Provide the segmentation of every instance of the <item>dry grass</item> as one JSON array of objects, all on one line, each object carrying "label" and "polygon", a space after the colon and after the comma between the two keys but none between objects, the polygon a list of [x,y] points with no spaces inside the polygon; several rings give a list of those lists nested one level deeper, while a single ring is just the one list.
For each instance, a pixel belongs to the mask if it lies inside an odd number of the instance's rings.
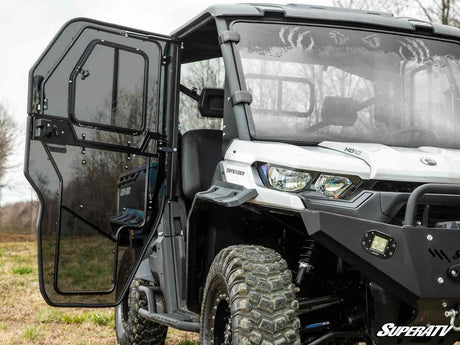
[{"label": "dry grass", "polygon": [[[9,235],[10,242],[0,242],[0,344],[4,345],[23,344],[96,345],[103,344],[117,344],[115,335],[113,309],[81,309],[53,308],[46,305],[39,292],[36,258],[36,242],[14,242],[14,239],[25,240]],[[197,335],[173,330],[169,330],[167,345],[186,345],[196,343]]]},{"label": "dry grass", "polygon": [[36,241],[36,237],[35,235],[27,234],[17,234],[13,235],[6,233],[0,232],[0,243],[20,242],[31,242],[35,243]]}]

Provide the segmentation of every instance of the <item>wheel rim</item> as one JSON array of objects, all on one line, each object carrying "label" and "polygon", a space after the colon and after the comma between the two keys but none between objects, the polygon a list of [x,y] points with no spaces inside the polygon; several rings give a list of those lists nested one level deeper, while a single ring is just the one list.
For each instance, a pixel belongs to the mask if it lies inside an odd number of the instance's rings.
[{"label": "wheel rim", "polygon": [[217,308],[215,316],[214,333],[214,345],[232,345],[232,336],[231,313],[230,308],[228,303],[226,300],[222,300],[217,304]]}]

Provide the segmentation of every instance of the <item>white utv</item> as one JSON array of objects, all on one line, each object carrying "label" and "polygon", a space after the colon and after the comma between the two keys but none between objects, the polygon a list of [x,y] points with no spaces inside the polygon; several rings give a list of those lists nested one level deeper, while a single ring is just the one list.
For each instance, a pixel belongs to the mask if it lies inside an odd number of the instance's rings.
[{"label": "white utv", "polygon": [[201,333],[201,344],[412,344],[453,344],[460,336],[457,331],[460,295],[460,29],[404,18],[395,18],[388,14],[304,5],[262,5],[241,4],[212,6],[169,36],[162,35],[81,18],[66,23],[29,72],[28,125],[25,173],[40,198],[38,237],[40,288],[44,298],[52,306],[116,307],[117,338],[121,344],[164,344],[168,327]]}]

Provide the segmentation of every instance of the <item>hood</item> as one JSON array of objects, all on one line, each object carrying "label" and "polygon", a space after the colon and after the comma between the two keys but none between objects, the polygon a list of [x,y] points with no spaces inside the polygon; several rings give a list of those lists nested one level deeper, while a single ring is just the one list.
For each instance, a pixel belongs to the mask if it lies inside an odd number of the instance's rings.
[{"label": "hood", "polygon": [[360,159],[332,150],[316,146],[301,147],[296,145],[274,142],[259,142],[234,139],[225,154],[225,159],[230,162],[237,162],[251,165],[255,162],[266,162],[283,166],[306,170],[325,172],[348,175],[355,175],[364,179],[368,178],[370,171],[368,164]]},{"label": "hood", "polygon": [[365,162],[370,168],[369,179],[415,182],[460,183],[460,150],[435,148],[431,147],[407,148],[386,146],[381,144],[349,143],[324,141],[317,146],[343,153],[345,155],[352,156]]}]

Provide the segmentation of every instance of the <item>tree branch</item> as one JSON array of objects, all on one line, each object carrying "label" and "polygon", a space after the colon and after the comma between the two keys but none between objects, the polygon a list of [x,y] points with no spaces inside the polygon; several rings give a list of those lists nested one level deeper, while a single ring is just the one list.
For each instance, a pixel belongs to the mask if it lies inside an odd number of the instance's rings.
[{"label": "tree branch", "polygon": [[430,14],[428,9],[422,4],[420,0],[415,0],[416,2],[422,10],[430,22],[431,22],[435,21],[433,20],[431,15]]}]

